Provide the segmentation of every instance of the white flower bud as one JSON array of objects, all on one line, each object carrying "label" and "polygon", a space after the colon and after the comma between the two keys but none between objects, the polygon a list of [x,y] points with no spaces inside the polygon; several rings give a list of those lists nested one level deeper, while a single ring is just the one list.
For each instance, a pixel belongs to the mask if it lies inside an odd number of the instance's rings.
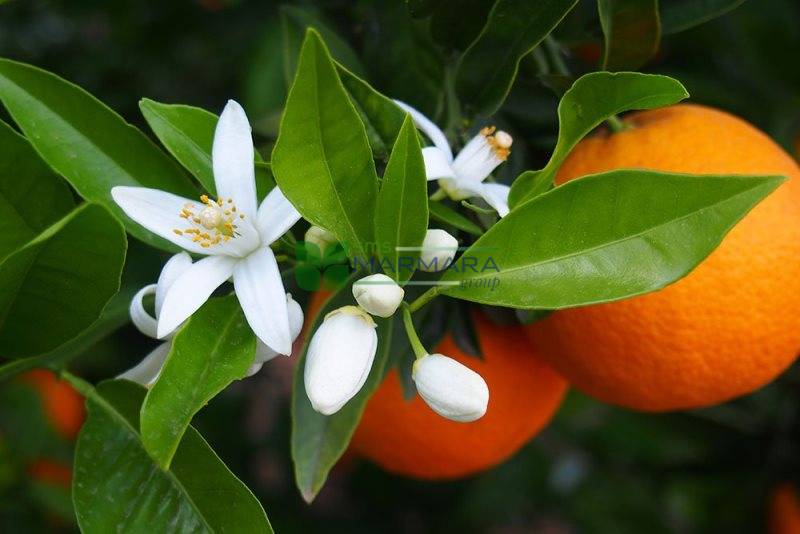
[{"label": "white flower bud", "polygon": [[489,392],[487,384],[481,376],[456,360],[440,354],[434,354],[421,357],[414,363],[412,375],[419,393],[425,402],[438,414],[448,419],[460,422],[469,422],[477,420],[484,415],[487,409],[489,397]]},{"label": "white flower bud", "polygon": [[393,315],[402,301],[404,296],[404,290],[393,280],[388,276],[384,274],[374,274],[365,277],[355,282],[352,289],[354,297],[358,303],[364,310],[373,315],[386,318]]},{"label": "white flower bud", "polygon": [[[291,337],[293,342],[299,335],[302,329],[304,320],[304,315],[301,307],[291,296],[291,294],[286,293],[289,323]],[[262,364],[276,357],[279,353],[260,341],[258,341],[254,360],[253,364]]]},{"label": "white flower bud", "polygon": [[307,243],[312,243],[318,246],[323,255],[327,247],[338,242],[338,241],[334,234],[323,228],[313,225],[305,232],[304,241]]},{"label": "white flower bud", "polygon": [[325,415],[331,415],[343,407],[345,403],[358,393],[369,375],[377,347],[376,325],[368,313],[355,306],[345,306],[328,314],[311,339],[306,358],[304,373],[304,382],[307,395],[313,407],[316,411]]},{"label": "white flower bud", "polygon": [[420,270],[428,272],[436,272],[446,269],[452,262],[456,254],[458,247],[458,242],[456,238],[444,230],[438,229],[429,229],[423,241],[419,265]]}]

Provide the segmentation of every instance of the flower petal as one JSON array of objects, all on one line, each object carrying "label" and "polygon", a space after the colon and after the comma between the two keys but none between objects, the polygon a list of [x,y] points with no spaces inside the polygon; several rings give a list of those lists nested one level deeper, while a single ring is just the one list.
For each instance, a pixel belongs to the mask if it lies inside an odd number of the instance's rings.
[{"label": "flower petal", "polygon": [[500,218],[504,217],[509,213],[508,198],[510,190],[509,186],[503,184],[491,183],[482,183],[480,189],[480,196],[493,208],[497,211]]},{"label": "flower petal", "polygon": [[[304,319],[304,315],[301,307],[291,296],[291,294],[287,293],[287,307],[288,311],[290,332],[293,344],[302,330]],[[263,343],[259,341],[257,345],[254,363],[264,363],[276,357],[279,353]]]},{"label": "flower petal", "polygon": [[202,254],[209,254],[209,250],[203,248],[185,235],[176,235],[175,230],[187,227],[186,220],[180,217],[181,211],[187,204],[191,204],[194,211],[199,212],[204,205],[161,190],[138,187],[117,186],[111,189],[112,198],[128,216],[143,227],[178,246],[190,252]]},{"label": "flower petal", "polygon": [[159,276],[155,293],[155,313],[158,318],[162,307],[164,299],[168,290],[177,278],[187,270],[192,264],[192,258],[185,252],[181,252],[171,257],[164,266]]},{"label": "flower petal", "polygon": [[164,338],[175,330],[198,309],[203,305],[213,292],[217,288],[232,275],[234,268],[239,260],[228,256],[210,256],[197,262],[192,265],[174,281],[165,296],[158,320],[158,338]]},{"label": "flower petal", "polygon": [[164,342],[157,347],[138,364],[132,368],[117,376],[117,378],[129,380],[141,384],[142,386],[149,387],[155,382],[160,374],[161,370],[170,350],[172,342]]},{"label": "flower petal", "polygon": [[447,156],[438,147],[424,147],[422,151],[427,180],[433,180],[443,178],[454,178],[455,174],[450,164],[447,160]]},{"label": "flower petal", "polygon": [[301,218],[300,214],[277,186],[275,186],[262,202],[258,209],[256,225],[261,237],[262,243],[268,245],[275,241],[287,231]]},{"label": "flower petal", "polygon": [[150,315],[144,308],[143,302],[143,298],[148,295],[156,294],[156,284],[150,284],[139,290],[134,296],[131,302],[129,309],[130,318],[133,323],[142,334],[155,339],[157,336],[157,320]]},{"label": "flower petal", "polygon": [[250,124],[242,107],[235,101],[229,100],[220,116],[215,132],[212,150],[212,162],[217,194],[222,199],[232,198],[238,210],[250,217],[256,217],[256,199],[254,151]]},{"label": "flower petal", "polygon": [[486,413],[489,400],[489,391],[486,382],[479,374],[457,361],[441,354],[424,355],[413,364],[412,376],[418,392],[423,399],[435,412],[444,417],[457,422],[469,422],[477,420]]},{"label": "flower petal", "polygon": [[436,147],[443,152],[447,159],[448,164],[453,161],[453,155],[448,141],[442,130],[420,112],[407,104],[398,100],[393,100],[400,108],[409,113],[416,126],[433,142]]},{"label": "flower petal", "polygon": [[286,295],[278,266],[273,253],[269,247],[263,247],[237,263],[233,273],[233,280],[236,293],[247,320],[257,337],[264,343],[277,352],[283,354],[290,354],[292,341],[290,331]]}]

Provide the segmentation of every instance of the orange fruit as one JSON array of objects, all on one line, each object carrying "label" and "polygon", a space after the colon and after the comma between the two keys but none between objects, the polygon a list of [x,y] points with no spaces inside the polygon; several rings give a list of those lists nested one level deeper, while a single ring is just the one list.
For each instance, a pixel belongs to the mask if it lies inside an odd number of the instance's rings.
[{"label": "orange fruit", "polygon": [[770,498],[768,514],[768,532],[771,534],[800,534],[800,502],[795,487],[790,483],[783,483],[775,488]]},{"label": "orange fruit", "polygon": [[48,419],[58,433],[66,439],[74,439],[85,419],[84,398],[70,385],[65,381],[59,380],[53,372],[42,369],[36,369],[22,375],[21,379],[31,385],[40,396],[45,414]]},{"label": "orange fruit", "polygon": [[419,479],[450,479],[482,471],[503,461],[519,449],[546,425],[560,404],[567,387],[566,382],[548,366],[538,359],[524,333],[519,327],[497,326],[481,316],[476,316],[476,328],[483,352],[483,360],[462,353],[451,337],[447,337],[434,351],[452,357],[480,374],[488,384],[490,395],[487,413],[480,419],[471,423],[461,423],[448,420],[434,413],[417,394],[411,401],[405,400],[397,371],[393,370],[370,399],[351,443],[354,452],[373,461],[388,471]]},{"label": "orange fruit", "polygon": [[72,478],[72,471],[70,467],[61,463],[45,458],[41,458],[36,460],[28,466],[27,471],[29,476],[34,479],[49,485],[64,487],[69,489]]},{"label": "orange fruit", "polygon": [[742,120],[724,112],[696,105],[681,105],[633,114],[625,118],[632,126],[630,130],[586,138],[572,151],[557,175],[558,184],[584,175],[620,168],[644,168],[685,173],[780,174],[790,179],[758,205],[726,236],[720,246],[687,277],[657,292],[622,301],[559,311],[526,329],[543,355],[572,385],[598,399],[638,410],[661,411],[713,405],[752,391],[771,381],[792,363],[800,349],[800,170],[792,158],[763,133]]}]

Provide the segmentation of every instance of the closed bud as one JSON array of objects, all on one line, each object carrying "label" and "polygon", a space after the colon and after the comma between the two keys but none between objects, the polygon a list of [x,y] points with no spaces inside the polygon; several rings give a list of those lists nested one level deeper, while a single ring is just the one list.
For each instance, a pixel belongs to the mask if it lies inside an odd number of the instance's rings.
[{"label": "closed bud", "polygon": [[338,242],[338,241],[334,234],[321,227],[312,225],[305,233],[304,240],[307,243],[314,243],[323,255],[327,247]]},{"label": "closed bud", "polygon": [[423,400],[438,414],[453,421],[464,422],[475,421],[484,415],[487,409],[489,397],[488,386],[481,376],[456,360],[440,354],[422,356],[414,363],[412,375],[418,391]]},{"label": "closed bud", "polygon": [[365,277],[357,281],[353,285],[353,295],[358,303],[364,310],[373,315],[386,318],[393,315],[402,301],[404,296],[404,290],[393,280],[388,276],[384,274],[374,274]]},{"label": "closed bud", "polygon": [[458,248],[458,242],[456,238],[444,230],[438,229],[429,229],[422,243],[419,266],[420,270],[428,272],[437,272],[445,269],[452,263]]},{"label": "closed bud", "polygon": [[328,314],[311,339],[306,357],[304,373],[304,382],[307,395],[313,407],[316,411],[325,415],[331,415],[343,407],[345,403],[358,393],[370,372],[377,347],[376,325],[370,315],[356,306],[345,306]]}]

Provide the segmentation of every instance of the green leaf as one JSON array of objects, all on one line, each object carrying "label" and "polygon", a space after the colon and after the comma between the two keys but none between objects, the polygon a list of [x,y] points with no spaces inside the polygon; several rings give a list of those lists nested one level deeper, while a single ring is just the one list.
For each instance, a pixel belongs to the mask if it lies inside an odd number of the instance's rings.
[{"label": "green leaf", "polygon": [[249,490],[224,464],[199,434],[190,426],[181,442],[169,471],[163,471],[153,462],[141,443],[138,428],[138,416],[145,389],[131,382],[116,380],[100,383],[95,390],[90,390],[87,398],[88,418],[82,429],[77,443],[74,469],[73,496],[77,518],[82,532],[228,532],[271,533],[272,529],[261,505]]},{"label": "green leaf", "polygon": [[481,33],[472,45],[465,51],[456,74],[456,90],[466,107],[475,113],[486,116],[493,114],[502,104],[509,92],[515,78],[520,60],[545,38],[576,4],[578,0],[497,0]]},{"label": "green leaf", "polygon": [[337,64],[339,76],[349,95],[365,126],[371,147],[375,157],[383,158],[387,157],[403,124],[405,113],[390,99],[374,89],[366,82],[349,71],[341,65]]},{"label": "green leaf", "polygon": [[60,367],[75,358],[84,354],[99,341],[130,321],[129,314],[130,302],[136,291],[132,288],[127,288],[114,295],[103,309],[99,318],[76,337],[53,350],[41,355],[11,361],[0,366],[0,382],[29,370],[39,367]]},{"label": "green leaf", "polygon": [[96,204],[87,203],[78,207],[6,258],[0,265],[0,345],[3,357],[16,358],[45,353],[74,338],[95,321],[108,301],[119,289],[120,277],[125,258],[126,242],[123,228],[104,207]]},{"label": "green leaf", "polygon": [[745,0],[671,0],[661,2],[661,21],[663,34],[667,35],[681,32],[714,19],[742,5]]},{"label": "green leaf", "polygon": [[622,70],[636,70],[647,62],[659,49],[661,32],[658,8],[658,0],[598,0],[598,9],[604,36],[603,70],[617,71]]},{"label": "green leaf", "polygon": [[[212,145],[218,116],[201,108],[185,105],[160,103],[147,99],[142,99],[139,104],[142,113],[155,134],[167,149],[201,184],[209,194],[216,195],[212,164]],[[256,176],[259,198],[263,198],[272,186],[271,173],[259,153],[255,150]]]},{"label": "green leaf", "polygon": [[110,191],[113,186],[122,185],[157,188],[192,198],[197,194],[191,183],[177,165],[136,128],[128,124],[118,115],[84,90],[53,74],[29,65],[0,58],[0,99],[35,149],[48,164],[60,174],[86,199],[103,205],[124,221],[128,232],[149,244],[168,250],[175,250],[174,246],[151,233],[125,216],[111,198]]},{"label": "green leaf", "polygon": [[[378,346],[371,371],[362,389],[338,412],[331,416],[325,416],[313,410],[305,392],[303,374],[307,350],[311,336],[306,339],[300,360],[295,370],[292,398],[292,424],[291,447],[296,483],[304,499],[310,503],[323,486],[330,470],[345,451],[362,415],[367,401],[384,377],[393,335],[393,319],[374,318],[377,324]],[[356,276],[350,278],[349,282],[325,303],[307,332],[314,333],[327,313],[344,305],[352,304],[352,283]]]},{"label": "green leaf", "polygon": [[409,115],[405,120],[387,164],[377,201],[375,220],[375,236],[381,261],[393,266],[393,270],[389,275],[400,283],[407,281],[414,273],[414,266],[417,262],[420,247],[426,235],[428,224],[427,180],[423,158],[415,126]]},{"label": "green leaf", "polygon": [[210,300],[194,314],[174,338],[168,357],[156,382],[147,394],[141,409],[141,431],[144,447],[161,467],[167,469],[179,443],[193,416],[214,397],[235,380],[244,378],[255,357],[256,339],[247,322],[235,296]]},{"label": "green leaf", "polygon": [[437,201],[429,201],[428,205],[429,207],[430,218],[449,225],[473,235],[478,236],[483,234],[482,229],[475,223],[447,205]]},{"label": "green leaf", "polygon": [[541,171],[525,171],[512,184],[509,200],[511,208],[548,190],[559,168],[569,153],[580,140],[602,122],[612,116],[625,111],[650,109],[673,104],[689,96],[680,81],[665,76],[626,72],[616,73],[596,72],[581,76],[563,96],[558,106],[559,132],[557,144],[546,166]]},{"label": "green leaf", "polygon": [[[778,186],[785,178],[773,176],[697,176],[642,170],[617,170],[572,181],[521,205],[492,227],[462,255],[475,268],[465,267],[463,258],[442,277],[442,281],[462,284],[442,287],[441,292],[450,296],[487,304],[527,309],[556,309],[621,299],[657,290],[683,277],[713,251],[725,235],[749,210]],[[484,267],[491,261],[496,268]]]},{"label": "green leaf", "polygon": [[272,169],[280,188],[305,219],[332,232],[346,247],[351,255],[367,259],[369,245],[373,240],[373,217],[377,192],[377,176],[365,129],[338,76],[332,60],[318,34],[310,29],[302,49],[296,77],[288,98],[277,142],[272,155]]},{"label": "green leaf", "polygon": [[277,134],[281,111],[285,101],[289,80],[285,79],[284,64],[284,37],[282,33],[282,22],[279,17],[268,17],[257,39],[257,44],[251,60],[245,71],[242,90],[243,94],[243,104],[250,114],[254,129],[262,133],[272,136]]},{"label": "green leaf", "polygon": [[74,206],[71,191],[65,182],[60,178],[44,163],[25,138],[20,135],[4,122],[0,121],[0,204],[0,260],[70,211]]},{"label": "green leaf", "polygon": [[431,35],[436,42],[446,49],[464,50],[472,44],[483,29],[494,2],[485,0],[442,0],[436,8],[431,19]]}]

